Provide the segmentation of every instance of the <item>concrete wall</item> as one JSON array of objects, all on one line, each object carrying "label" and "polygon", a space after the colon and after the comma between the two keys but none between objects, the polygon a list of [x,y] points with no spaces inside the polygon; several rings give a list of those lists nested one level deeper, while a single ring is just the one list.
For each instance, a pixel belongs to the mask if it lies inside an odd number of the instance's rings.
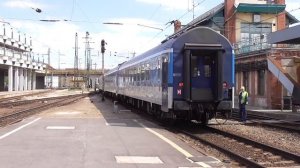
[{"label": "concrete wall", "polygon": [[4,91],[5,89],[5,84],[4,86],[5,82],[4,84],[5,78],[5,70],[4,69],[0,69],[0,91]]}]

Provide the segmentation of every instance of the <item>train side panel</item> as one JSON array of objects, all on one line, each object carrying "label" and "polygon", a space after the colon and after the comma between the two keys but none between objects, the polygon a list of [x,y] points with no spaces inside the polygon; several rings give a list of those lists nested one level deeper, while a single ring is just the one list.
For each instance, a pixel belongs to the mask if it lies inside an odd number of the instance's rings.
[{"label": "train side panel", "polygon": [[[170,101],[168,95],[168,76],[166,73],[168,67],[171,50],[166,50],[161,52],[160,52],[137,62],[129,66],[121,67],[118,78],[119,78],[119,94],[141,100],[151,103],[159,105],[168,109],[168,102]],[[166,82],[164,86],[163,82]]]},{"label": "train side panel", "polygon": [[189,120],[197,120],[206,123],[218,109],[226,111],[231,110],[232,106],[232,89],[234,85],[234,58],[231,45],[226,38],[213,30],[209,28],[201,27],[203,28],[196,28],[186,31],[139,56],[132,59],[119,66],[105,75],[105,91],[112,93],[117,96],[120,100],[131,104],[140,108],[145,108],[160,117],[175,118]]}]

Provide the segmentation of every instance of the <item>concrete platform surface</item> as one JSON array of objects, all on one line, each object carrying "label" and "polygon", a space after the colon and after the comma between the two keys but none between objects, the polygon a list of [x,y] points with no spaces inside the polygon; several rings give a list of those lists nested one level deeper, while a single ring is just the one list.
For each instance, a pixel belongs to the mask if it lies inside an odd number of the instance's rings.
[{"label": "concrete platform surface", "polygon": [[101,102],[99,96],[95,96],[90,99],[86,98],[74,104],[55,108],[44,112],[36,116],[24,120],[18,123],[0,129],[0,167],[11,168],[101,168],[118,167],[123,168],[166,167],[164,168],[203,167],[220,167],[222,164],[217,159],[203,155],[180,140],[176,138],[173,134],[127,110],[117,113],[113,113],[113,103],[108,100]]},{"label": "concrete platform surface", "polygon": [[[257,115],[274,118],[277,119],[281,120],[294,121],[300,121],[300,112],[292,112],[292,110],[288,110],[272,109],[263,109],[258,107],[248,106],[247,104],[246,108],[247,112],[252,114]],[[235,107],[234,111],[239,111],[239,108],[237,107]]]}]

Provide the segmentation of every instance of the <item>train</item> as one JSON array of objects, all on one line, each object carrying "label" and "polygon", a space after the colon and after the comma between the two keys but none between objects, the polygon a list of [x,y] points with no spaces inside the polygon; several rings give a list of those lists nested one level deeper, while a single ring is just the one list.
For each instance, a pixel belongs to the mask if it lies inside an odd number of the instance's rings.
[{"label": "train", "polygon": [[176,120],[192,121],[192,120],[206,124],[211,120],[218,111],[224,114],[229,114],[233,108],[234,78],[234,53],[231,44],[224,36],[210,28],[206,27],[197,27],[178,34],[169,39],[164,41],[159,45],[142,54],[131,59],[115,67],[104,74],[104,90],[102,90],[102,78],[98,85],[101,92],[107,96],[113,97],[116,100],[131,105],[137,109],[141,109],[160,118]]}]

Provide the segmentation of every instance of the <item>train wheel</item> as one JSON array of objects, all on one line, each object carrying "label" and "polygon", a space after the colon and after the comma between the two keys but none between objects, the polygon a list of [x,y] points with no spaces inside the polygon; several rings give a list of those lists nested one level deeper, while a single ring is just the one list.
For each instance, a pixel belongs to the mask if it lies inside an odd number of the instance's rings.
[{"label": "train wheel", "polygon": [[214,115],[215,121],[219,124],[225,124],[227,121],[229,117],[229,112],[223,112],[225,111],[221,112],[215,112],[215,117]]},{"label": "train wheel", "polygon": [[204,112],[201,117],[201,124],[203,125],[207,125],[209,120],[209,113],[205,111]]},{"label": "train wheel", "polygon": [[202,125],[207,125],[208,123],[209,118],[209,114],[202,104],[198,104],[197,107],[197,112],[196,116],[199,116],[200,121]]}]

